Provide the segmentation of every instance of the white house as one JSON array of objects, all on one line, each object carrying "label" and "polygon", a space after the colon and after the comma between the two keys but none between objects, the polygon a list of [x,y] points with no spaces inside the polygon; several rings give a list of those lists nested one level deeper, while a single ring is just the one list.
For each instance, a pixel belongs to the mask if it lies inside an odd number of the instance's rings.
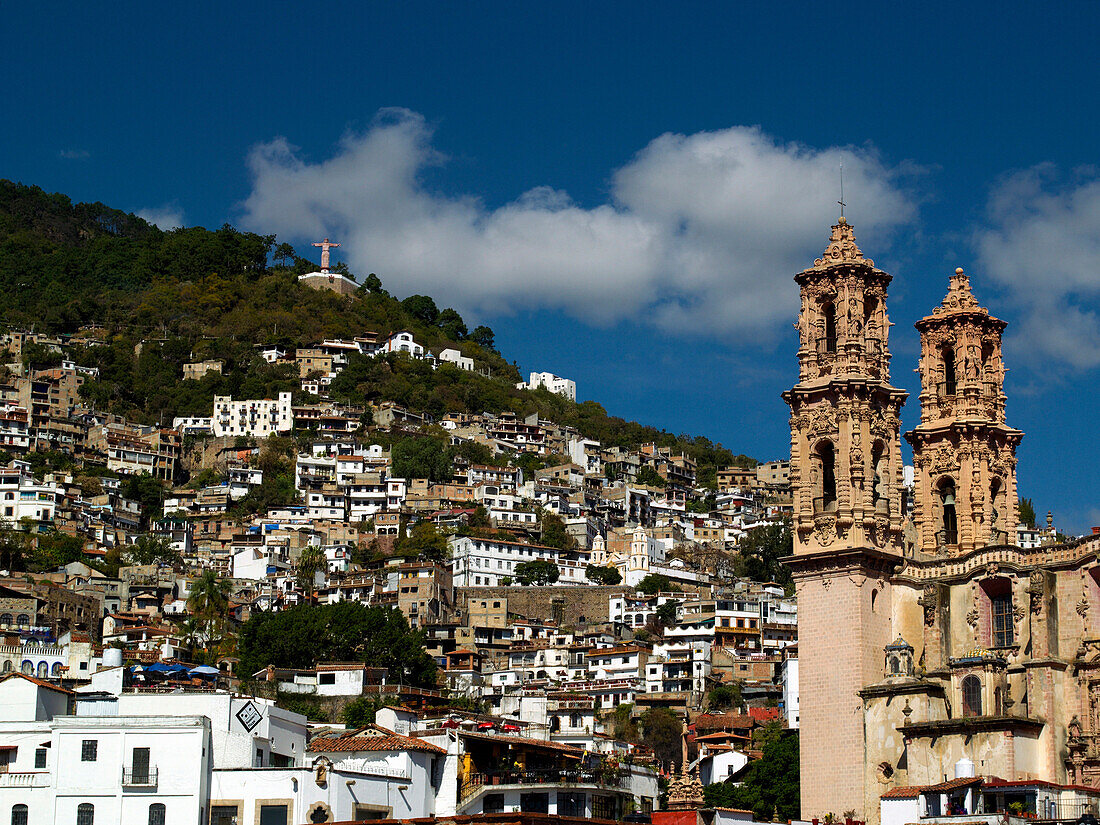
[{"label": "white house", "polygon": [[56,506],[63,499],[64,491],[62,486],[52,481],[40,482],[35,479],[28,464],[15,460],[10,467],[0,469],[0,519],[13,524],[18,524],[20,520],[26,518],[36,522],[51,521],[56,511]]},{"label": "white house", "polygon": [[572,380],[563,378],[548,372],[531,372],[529,382],[517,384],[517,388],[533,390],[542,386],[551,392],[564,396],[571,401],[576,401],[576,383]]},{"label": "white house", "polygon": [[552,548],[470,536],[449,539],[452,561],[453,587],[480,586],[498,586],[505,577],[514,578],[517,565],[522,563],[539,560],[558,563],[558,551]]},{"label": "white house", "polygon": [[415,358],[423,358],[425,354],[425,348],[420,344],[415,341],[412,334],[405,331],[392,334],[387,340],[381,351],[385,353],[399,352],[403,352]]},{"label": "white house", "polygon": [[294,423],[290,392],[280,392],[277,400],[266,399],[258,400],[253,399],[234,401],[231,396],[214,396],[212,433],[215,437],[234,436],[244,436],[264,438],[270,435],[292,431]]},{"label": "white house", "polygon": [[460,351],[456,349],[448,348],[440,351],[438,355],[438,361],[443,362],[452,363],[460,369],[468,371],[474,371],[474,362],[472,358],[463,356]]}]

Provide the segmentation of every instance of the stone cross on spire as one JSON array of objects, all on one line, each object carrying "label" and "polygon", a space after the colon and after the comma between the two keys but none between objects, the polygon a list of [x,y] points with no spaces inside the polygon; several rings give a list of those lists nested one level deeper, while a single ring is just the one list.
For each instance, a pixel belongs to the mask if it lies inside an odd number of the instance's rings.
[{"label": "stone cross on spire", "polygon": [[313,242],[312,246],[322,248],[321,261],[321,273],[328,273],[330,262],[330,248],[336,248],[341,244],[332,242],[327,237],[321,242]]}]

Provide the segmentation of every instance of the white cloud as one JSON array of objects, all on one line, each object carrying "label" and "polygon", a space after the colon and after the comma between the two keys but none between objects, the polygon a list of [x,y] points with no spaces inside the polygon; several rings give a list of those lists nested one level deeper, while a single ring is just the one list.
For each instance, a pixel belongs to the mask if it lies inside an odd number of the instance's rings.
[{"label": "white cloud", "polygon": [[178,205],[166,204],[159,207],[142,209],[136,212],[137,216],[165,231],[177,229],[184,226],[184,212]]},{"label": "white cloud", "polygon": [[283,137],[255,147],[247,158],[254,189],[243,205],[243,226],[301,242],[327,236],[344,243],[340,251],[355,273],[376,272],[396,294],[424,293],[473,315],[550,307],[596,323],[641,316],[665,329],[742,339],[770,333],[793,317],[798,299],[790,277],[822,253],[834,215],[840,161],[844,163],[846,191],[857,205],[848,211],[867,254],[880,250],[891,229],[914,218],[915,206],[899,186],[899,174],[868,149],[834,148],[823,150],[777,142],[757,128],[739,127],[691,135],[666,134],[654,140],[612,176],[609,202],[588,208],[575,204],[567,193],[548,187],[537,188],[494,210],[472,197],[449,197],[429,190],[420,182],[423,169],[446,161],[431,145],[432,131],[420,115],[404,110],[388,110],[364,133],[345,135],[330,159],[308,163]]},{"label": "white cloud", "polygon": [[1070,183],[1063,180],[1054,165],[1044,164],[1006,177],[992,191],[987,208],[987,225],[975,233],[975,242],[983,272],[1006,289],[1008,296],[1021,314],[1021,320],[1013,335],[1024,344],[1023,352],[1039,363],[1054,360],[1077,370],[1100,367],[1100,317],[1093,307],[1100,296],[1100,179],[1095,170],[1081,170]]}]

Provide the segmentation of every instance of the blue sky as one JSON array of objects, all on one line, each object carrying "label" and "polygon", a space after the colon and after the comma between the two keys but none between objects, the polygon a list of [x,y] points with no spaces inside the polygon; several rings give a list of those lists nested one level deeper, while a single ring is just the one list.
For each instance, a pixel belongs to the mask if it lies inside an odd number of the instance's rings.
[{"label": "blue sky", "polygon": [[277,234],[305,251],[318,234],[344,242],[337,256],[361,274],[375,270],[395,295],[427,292],[497,330],[499,346],[525,370],[547,370],[577,379],[579,393],[622,415],[675,430],[703,434],[764,460],[788,452],[787,412],[778,394],[795,380],[793,275],[820,253],[836,215],[838,164],[845,163],[847,212],[864,252],[895,277],[890,299],[894,382],[913,393],[903,424],[916,425],[916,321],[944,296],[949,272],[964,265],[980,300],[1008,322],[1009,422],[1025,431],[1018,470],[1020,489],[1065,530],[1081,533],[1100,521],[1093,480],[1099,442],[1093,424],[1100,359],[1100,188],[1095,40],[1100,9],[1094,4],[1000,4],[408,3],[187,4],[165,12],[159,4],[24,4],[6,8],[0,176],[144,214],[163,224],[233,225]]}]

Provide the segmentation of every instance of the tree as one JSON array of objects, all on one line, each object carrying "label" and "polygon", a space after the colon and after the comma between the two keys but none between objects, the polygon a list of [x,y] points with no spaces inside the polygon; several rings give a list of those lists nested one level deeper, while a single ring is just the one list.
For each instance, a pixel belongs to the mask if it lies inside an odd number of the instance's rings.
[{"label": "tree", "polygon": [[739,556],[737,564],[738,575],[760,582],[772,582],[782,585],[789,593],[793,591],[793,579],[788,568],[780,561],[793,553],[793,537],[788,519],[756,528],[745,535],[739,543]]},{"label": "tree", "polygon": [[568,533],[564,520],[558,515],[544,510],[541,514],[541,530],[540,543],[545,546],[567,551],[576,550],[577,543],[573,536]]},{"label": "tree", "polygon": [[344,725],[351,729],[357,729],[369,725],[374,724],[377,711],[383,707],[391,705],[397,700],[391,697],[370,698],[366,697],[358,697],[347,704],[341,712],[340,718]]},{"label": "tree", "polygon": [[436,665],[424,648],[424,639],[421,631],[411,631],[405,617],[397,609],[375,606],[369,607],[359,602],[346,601],[333,604],[301,605],[275,613],[254,613],[242,627],[237,639],[242,672],[252,674],[269,665],[282,668],[308,668],[320,661],[360,661],[372,667],[387,668],[389,681],[431,688],[435,687]]},{"label": "tree", "polygon": [[165,492],[165,486],[164,482],[147,473],[128,477],[121,487],[121,492],[124,498],[138,502],[141,507],[142,520],[146,525],[154,515],[159,515]]},{"label": "tree", "polygon": [[434,301],[431,297],[423,295],[412,295],[402,301],[401,306],[408,314],[428,325],[435,325],[440,315],[439,311]]},{"label": "tree", "polygon": [[740,709],[744,704],[742,697],[740,681],[731,683],[719,685],[708,692],[707,697],[707,706],[709,710],[714,711],[733,709]]},{"label": "tree", "polygon": [[487,510],[482,504],[479,504],[468,518],[467,527],[474,529],[489,529],[493,526]]},{"label": "tree", "polygon": [[785,729],[777,722],[771,722],[755,734],[756,743],[762,752],[762,757],[749,763],[744,772],[742,785],[737,786],[722,782],[704,787],[705,806],[732,807],[753,810],[756,821],[791,820],[798,818],[800,805],[799,782],[799,743],[798,732]]},{"label": "tree", "polygon": [[179,552],[166,538],[149,534],[143,534],[137,538],[135,542],[126,548],[127,559],[130,563],[140,565],[158,565],[173,566],[182,563],[182,558]]},{"label": "tree", "polygon": [[495,335],[490,327],[483,325],[479,325],[469,334],[469,340],[475,343],[482,348],[491,352],[496,352],[495,343]]},{"label": "tree", "polygon": [[294,567],[296,584],[306,597],[308,602],[312,604],[314,599],[315,581],[316,572],[327,569],[327,559],[323,550],[319,547],[311,545],[303,548]]},{"label": "tree", "polygon": [[27,562],[33,551],[31,537],[27,532],[14,528],[10,522],[0,522],[0,567],[10,572],[25,570]]},{"label": "tree", "polygon": [[370,294],[386,294],[381,281],[375,273],[370,273],[365,278],[362,285]]},{"label": "tree", "polygon": [[227,619],[231,585],[229,581],[218,578],[214,570],[206,570],[192,582],[187,602],[188,611],[201,623],[204,646],[208,647],[223,634]]},{"label": "tree", "polygon": [[650,573],[641,580],[636,587],[637,592],[647,595],[655,595],[660,592],[668,592],[671,586],[671,580],[666,575]]},{"label": "tree", "polygon": [[461,341],[466,338],[468,333],[467,328],[460,314],[455,310],[450,308],[446,308],[439,313],[436,323],[446,337],[453,341]]},{"label": "tree", "polygon": [[614,710],[602,717],[603,725],[613,738],[637,744],[641,742],[641,735],[637,718],[633,716],[634,704],[624,703],[618,705]]},{"label": "tree", "polygon": [[544,560],[537,560],[518,564],[515,569],[515,578],[521,585],[544,585],[551,584],[557,581],[559,577],[559,571],[557,565],[550,561]]},{"label": "tree", "polygon": [[656,615],[656,619],[661,628],[666,628],[675,626],[678,622],[678,612],[681,602],[675,599],[669,599],[663,603],[657,608]]},{"label": "tree", "polygon": [[653,467],[647,465],[640,468],[635,478],[635,482],[639,484],[663,489],[667,487],[667,480],[661,476]]},{"label": "tree", "polygon": [[610,586],[619,584],[623,579],[618,569],[614,565],[602,567],[590,564],[586,566],[586,578],[598,585]]},{"label": "tree", "polygon": [[448,559],[449,553],[449,547],[446,537],[439,533],[434,524],[428,520],[421,520],[412,530],[408,537],[401,536],[395,543],[395,549],[398,553],[408,556],[419,556],[433,562],[442,563]]},{"label": "tree", "polygon": [[434,482],[441,482],[449,480],[452,474],[452,465],[445,442],[441,439],[429,437],[406,438],[394,443],[391,449],[393,475],[398,478],[413,479],[427,479]]},{"label": "tree", "polygon": [[668,765],[678,765],[682,758],[682,744],[683,726],[679,718],[667,708],[656,707],[646,710],[640,717],[642,732],[642,743],[651,749],[658,760]]},{"label": "tree", "polygon": [[1030,529],[1034,529],[1036,525],[1036,515],[1031,498],[1020,498],[1018,506],[1018,521]]},{"label": "tree", "polygon": [[274,250],[272,254],[273,260],[280,263],[281,266],[286,267],[289,261],[293,261],[296,255],[294,248],[291,244],[283,242],[279,244]]}]

